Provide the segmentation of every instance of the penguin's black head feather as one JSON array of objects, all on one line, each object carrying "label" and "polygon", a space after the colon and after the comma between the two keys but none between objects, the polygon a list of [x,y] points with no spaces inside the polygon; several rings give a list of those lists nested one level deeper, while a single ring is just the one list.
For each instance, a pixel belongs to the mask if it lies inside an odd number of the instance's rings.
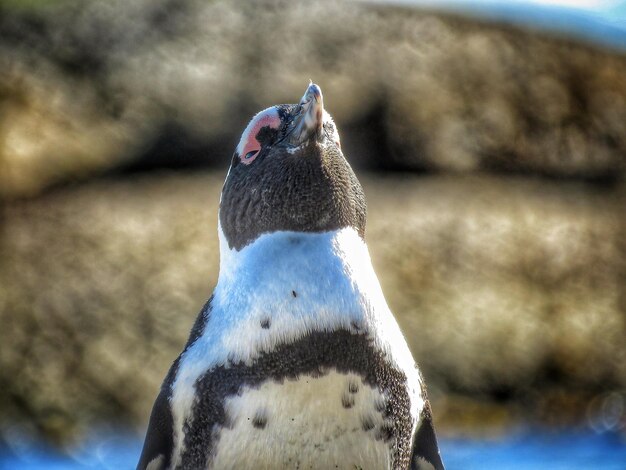
[{"label": "penguin's black head feather", "polygon": [[222,230],[230,247],[239,250],[263,234],[276,231],[321,232],[352,226],[364,238],[366,218],[366,205],[362,187],[342,153],[338,133],[330,115],[324,111],[321,90],[316,84],[310,84],[299,104],[274,106],[258,113],[245,130],[233,158],[222,192],[219,218]]}]

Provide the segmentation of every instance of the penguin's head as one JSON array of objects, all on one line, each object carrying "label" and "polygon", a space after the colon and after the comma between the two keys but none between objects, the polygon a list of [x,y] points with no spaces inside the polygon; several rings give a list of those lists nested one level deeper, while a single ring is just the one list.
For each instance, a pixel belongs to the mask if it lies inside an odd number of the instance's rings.
[{"label": "penguin's head", "polygon": [[311,83],[298,104],[272,106],[256,114],[245,129],[233,156],[231,165],[222,190],[219,218],[221,227],[230,248],[239,250],[263,234],[277,231],[322,232],[348,227],[354,228],[363,239],[366,220],[366,202],[361,186],[341,150],[339,135],[331,117],[324,109],[322,92],[318,85]]}]

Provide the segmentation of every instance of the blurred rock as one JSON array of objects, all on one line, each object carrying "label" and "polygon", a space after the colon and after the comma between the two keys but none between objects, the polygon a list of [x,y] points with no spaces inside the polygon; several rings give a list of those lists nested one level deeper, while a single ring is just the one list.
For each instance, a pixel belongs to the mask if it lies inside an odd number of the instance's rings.
[{"label": "blurred rock", "polygon": [[[442,418],[458,430],[491,419],[499,426],[523,417],[555,424],[587,419],[587,406],[596,396],[626,389],[626,223],[623,210],[626,200],[626,187],[515,178],[382,176],[361,175],[369,202],[368,244],[384,291],[423,370]],[[224,174],[220,172],[188,175],[163,174],[123,180],[105,179],[89,185],[59,190],[39,199],[0,205],[0,429],[9,423],[31,421],[47,436],[61,441],[95,422],[120,420],[140,426],[145,424],[162,378],[182,347],[197,313],[214,288],[218,268],[217,207]],[[470,400],[476,401],[462,418],[457,413]]]},{"label": "blurred rock", "polygon": [[207,1],[133,0],[63,2],[43,9],[0,9],[0,108],[0,197],[30,196],[55,183],[78,179],[109,168],[223,164],[234,147],[241,129],[253,113],[273,103],[296,101],[310,77],[323,87],[330,112],[343,130],[343,143],[358,167],[465,172],[485,169],[587,179],[621,179],[626,165],[626,56],[556,37],[414,9],[364,5],[352,2]]},{"label": "blurred rock", "polygon": [[[154,392],[189,331],[189,323],[198,311],[197,303],[210,294],[215,280],[218,253],[216,247],[216,206],[222,182],[213,178],[156,179],[127,184],[107,182],[97,186],[59,194],[35,203],[20,203],[4,210],[0,230],[0,316],[3,327],[0,336],[0,400],[2,421],[31,418],[42,431],[52,437],[61,438],[78,425],[93,420],[144,420],[151,406],[149,396]],[[63,434],[48,422],[58,423],[61,416]],[[172,197],[164,197],[163,191],[172,192]]]},{"label": "blurred rock", "polygon": [[0,69],[8,70],[0,86],[0,198],[35,195],[51,184],[79,180],[119,165],[130,158],[141,137],[140,126],[129,126],[127,122],[104,115],[98,106],[97,91],[83,81],[70,78],[61,73],[50,64],[38,64],[36,69],[14,62],[7,64],[10,54],[5,55],[3,50],[0,56]]}]

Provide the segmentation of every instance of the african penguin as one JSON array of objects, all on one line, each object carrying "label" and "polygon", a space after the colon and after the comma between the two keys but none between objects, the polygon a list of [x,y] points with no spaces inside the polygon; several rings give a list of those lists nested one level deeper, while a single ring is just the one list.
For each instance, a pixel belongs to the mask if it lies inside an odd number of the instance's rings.
[{"label": "african penguin", "polygon": [[158,470],[171,469],[443,469],[424,384],[405,340],[385,300],[371,263],[365,240],[366,206],[363,190],[341,151],[339,135],[330,115],[324,109],[321,88],[311,82],[299,104],[273,106],[257,114],[247,126],[236,149],[222,190],[219,215],[220,269],[216,288],[197,318],[183,352],[172,365],[154,405],[138,469]]}]

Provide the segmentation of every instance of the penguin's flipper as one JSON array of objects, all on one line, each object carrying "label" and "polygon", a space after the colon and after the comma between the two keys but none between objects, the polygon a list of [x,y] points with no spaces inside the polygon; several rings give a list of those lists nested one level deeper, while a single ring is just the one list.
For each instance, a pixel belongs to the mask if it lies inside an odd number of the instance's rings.
[{"label": "penguin's flipper", "polygon": [[163,385],[153,407],[150,418],[147,432],[141,456],[136,470],[164,470],[169,467],[171,456],[173,449],[173,419],[168,397],[170,388],[167,381]]},{"label": "penguin's flipper", "polygon": [[[160,392],[155,401],[151,414],[141,456],[136,470],[165,470],[169,468],[173,457],[174,439],[173,419],[170,401],[173,385],[178,369],[182,353],[173,363],[162,385]],[[192,329],[183,353],[202,335],[210,314],[213,296],[211,296],[204,306],[197,318]]]},{"label": "penguin's flipper", "polygon": [[440,454],[436,436],[432,420],[432,416],[429,402],[427,400],[422,411],[422,418],[418,429],[415,435],[413,443],[411,462],[411,470],[445,470]]}]

